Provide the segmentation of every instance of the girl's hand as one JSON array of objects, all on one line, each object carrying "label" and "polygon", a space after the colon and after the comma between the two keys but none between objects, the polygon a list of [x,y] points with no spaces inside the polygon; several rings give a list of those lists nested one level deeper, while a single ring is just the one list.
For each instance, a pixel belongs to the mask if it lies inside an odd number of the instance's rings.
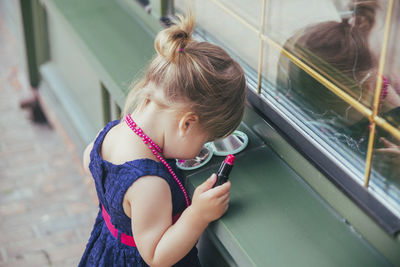
[{"label": "girl's hand", "polygon": [[400,148],[399,144],[394,143],[383,137],[378,140],[383,144],[383,148],[374,149],[373,161],[374,165],[374,169],[378,172],[384,177],[385,177],[386,181],[391,181],[398,180],[398,174],[400,171]]},{"label": "girl's hand", "polygon": [[197,187],[194,193],[192,203],[192,208],[194,213],[198,216],[200,220],[208,224],[208,223],[217,219],[221,217],[225,212],[227,210],[230,197],[230,189],[231,185],[230,181],[223,184],[214,188],[212,188],[215,183],[217,178],[216,174],[213,174],[202,184]]},{"label": "girl's hand", "polygon": [[397,145],[391,142],[385,138],[383,137],[382,137],[378,140],[380,141],[384,144],[385,148],[376,149],[375,152],[379,153],[383,153],[394,156],[400,156],[400,145]]}]

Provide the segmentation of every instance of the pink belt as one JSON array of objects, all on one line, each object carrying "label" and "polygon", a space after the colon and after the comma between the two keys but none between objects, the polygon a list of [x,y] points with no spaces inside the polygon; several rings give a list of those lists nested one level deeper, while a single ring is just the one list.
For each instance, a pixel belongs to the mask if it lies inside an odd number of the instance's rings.
[{"label": "pink belt", "polygon": [[[109,214],[107,212],[103,205],[102,206],[102,215],[106,224],[106,225],[110,232],[114,237],[118,239],[118,231],[119,231],[111,222],[111,218]],[[133,236],[128,235],[120,231],[121,232],[120,239],[121,243],[122,243],[129,246],[136,247],[136,244]],[[174,216],[173,217],[173,224],[178,220],[181,215],[181,213],[179,213]]]}]

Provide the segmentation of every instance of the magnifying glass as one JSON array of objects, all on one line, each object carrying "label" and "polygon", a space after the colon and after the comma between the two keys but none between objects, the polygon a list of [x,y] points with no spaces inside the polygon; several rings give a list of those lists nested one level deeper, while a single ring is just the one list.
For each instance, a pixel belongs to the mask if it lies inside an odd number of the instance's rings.
[{"label": "magnifying glass", "polygon": [[240,152],[247,146],[248,142],[248,136],[244,133],[240,131],[236,130],[232,134],[225,138],[211,142],[206,143],[202,148],[199,153],[195,158],[186,160],[177,160],[177,165],[179,169],[186,170],[191,170],[199,168],[203,166],[209,162],[213,155],[220,156],[226,156],[229,154],[236,154]]}]

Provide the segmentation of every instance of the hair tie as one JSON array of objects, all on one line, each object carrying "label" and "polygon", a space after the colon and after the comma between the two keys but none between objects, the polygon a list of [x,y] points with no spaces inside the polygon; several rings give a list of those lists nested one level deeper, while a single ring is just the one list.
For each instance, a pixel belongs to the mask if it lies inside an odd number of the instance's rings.
[{"label": "hair tie", "polygon": [[178,52],[183,52],[184,50],[184,48],[180,48],[179,47]]},{"label": "hair tie", "polygon": [[350,10],[345,10],[347,11],[343,11],[339,12],[340,16],[342,21],[340,21],[344,24],[350,25],[349,20],[353,18],[354,14],[354,12]]}]

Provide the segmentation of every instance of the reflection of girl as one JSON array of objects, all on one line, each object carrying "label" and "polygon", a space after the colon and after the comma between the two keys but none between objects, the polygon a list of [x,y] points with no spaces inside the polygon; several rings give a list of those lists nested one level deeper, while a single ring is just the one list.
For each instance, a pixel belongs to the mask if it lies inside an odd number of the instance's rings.
[{"label": "reflection of girl", "polygon": [[[327,78],[365,106],[372,107],[377,74],[377,62],[369,47],[369,35],[375,23],[375,17],[378,6],[377,1],[354,1],[352,7],[353,15],[349,18],[343,18],[341,22],[331,21],[319,23],[308,27],[300,31],[294,36],[288,40],[284,47],[293,54]],[[369,132],[369,121],[361,114],[331,91],[285,57],[281,56],[278,72],[278,90],[292,100],[312,119],[318,118],[335,129],[337,135],[341,133],[346,137],[346,143],[365,154]],[[395,125],[400,125],[400,98],[389,82],[389,78],[383,77],[382,87],[380,113],[386,120]],[[381,137],[392,138],[381,129],[377,134]]]},{"label": "reflection of girl", "polygon": [[209,223],[223,215],[228,207],[229,199],[230,181],[223,185],[212,188],[216,180],[215,174],[197,187],[191,202],[183,184],[183,179],[176,167],[174,158],[189,159],[197,155],[205,142],[228,135],[239,125],[244,111],[245,91],[245,78],[242,68],[221,48],[207,42],[197,42],[190,37],[195,23],[190,14],[189,17],[162,31],[156,36],[155,45],[157,53],[141,81],[136,84],[127,99],[124,111],[124,120],[109,122],[90,146],[84,152],[84,166],[92,173],[100,203],[100,209],[89,241],[79,266],[200,266],[195,245],[197,240]]},{"label": "reflection of girl", "polygon": [[[353,18],[344,18],[341,22],[331,21],[319,23],[308,27],[300,31],[285,44],[285,48],[303,60],[307,64],[313,67],[356,99],[366,106],[371,106],[376,79],[376,61],[368,46],[368,38],[370,31],[375,23],[375,11],[378,5],[373,1],[362,1],[355,4]],[[362,115],[352,109],[349,105],[284,57],[281,57],[280,64],[289,72],[289,77],[280,76],[278,82],[282,91],[290,90],[301,103],[320,114],[330,109],[343,118],[345,123],[351,124],[361,119]],[[390,97],[395,99],[396,94],[388,93],[393,90],[388,86],[384,86],[382,93],[383,101]]]}]

